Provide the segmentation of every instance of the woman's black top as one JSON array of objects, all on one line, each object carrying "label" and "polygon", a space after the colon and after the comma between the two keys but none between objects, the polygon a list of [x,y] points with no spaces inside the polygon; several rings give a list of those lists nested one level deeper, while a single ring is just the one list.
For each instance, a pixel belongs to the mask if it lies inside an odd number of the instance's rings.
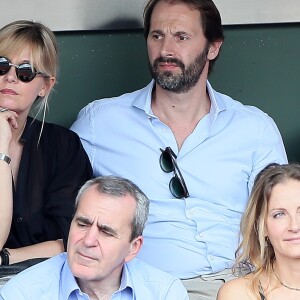
[{"label": "woman's black top", "polygon": [[4,247],[15,248],[36,244],[41,242],[59,239],[63,239],[65,248],[72,216],[74,212],[74,205],[76,196],[79,189],[88,179],[92,178],[92,169],[87,155],[83,148],[78,135],[70,130],[55,124],[45,123],[40,137],[42,122],[28,117],[26,125],[20,141],[24,144],[18,174],[17,183],[14,188],[13,201],[13,214],[11,230],[7,241]]}]

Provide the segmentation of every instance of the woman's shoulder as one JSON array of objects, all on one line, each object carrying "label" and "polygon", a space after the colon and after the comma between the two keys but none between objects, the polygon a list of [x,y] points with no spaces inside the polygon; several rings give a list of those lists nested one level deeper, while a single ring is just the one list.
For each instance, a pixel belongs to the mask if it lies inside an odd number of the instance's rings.
[{"label": "woman's shoulder", "polygon": [[44,122],[44,127],[47,131],[48,130],[59,132],[63,134],[71,135],[75,134],[77,137],[77,134],[71,130],[70,129],[58,124],[48,122]]},{"label": "woman's shoulder", "polygon": [[78,144],[79,140],[80,140],[78,134],[67,128],[57,124],[45,122],[43,126],[43,128],[41,138],[43,138],[58,141],[60,142],[69,144],[69,143],[73,144],[74,143]]},{"label": "woman's shoulder", "polygon": [[217,298],[217,300],[248,300],[252,299],[249,294],[249,284],[250,280],[248,275],[247,277],[243,277],[234,279],[227,282],[223,284],[219,290]]},{"label": "woman's shoulder", "polygon": [[62,136],[60,135],[65,136],[78,137],[77,133],[76,133],[69,129],[61,125],[49,122],[43,122],[39,119],[28,116],[27,118],[27,122],[25,130],[34,134],[38,134],[39,136],[41,133],[41,138],[46,135],[52,135],[56,136],[57,135]]}]

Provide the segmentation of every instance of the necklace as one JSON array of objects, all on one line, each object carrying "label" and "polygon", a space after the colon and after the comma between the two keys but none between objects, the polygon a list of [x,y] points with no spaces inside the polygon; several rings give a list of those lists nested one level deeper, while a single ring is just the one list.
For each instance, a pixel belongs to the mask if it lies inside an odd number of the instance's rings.
[{"label": "necklace", "polygon": [[286,288],[290,290],[296,291],[300,292],[300,288],[298,288],[290,287],[285,284],[281,281],[279,277],[275,272],[273,268],[273,267],[272,265],[273,272],[280,284]]}]

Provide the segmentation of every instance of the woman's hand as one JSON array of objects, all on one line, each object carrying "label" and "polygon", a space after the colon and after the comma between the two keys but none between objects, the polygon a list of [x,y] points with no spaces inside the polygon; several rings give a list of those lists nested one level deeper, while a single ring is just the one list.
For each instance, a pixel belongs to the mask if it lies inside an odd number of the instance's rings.
[{"label": "woman's hand", "polygon": [[[0,249],[2,249],[6,241],[9,234],[11,225],[12,217],[13,205],[11,165],[10,165],[5,161],[0,161],[0,172],[1,176],[0,185],[0,206],[1,216],[0,239]],[[13,133],[13,129],[18,129],[17,117],[18,119],[18,114],[12,111],[0,108],[0,153],[4,154],[9,156],[9,147],[12,139]]]},{"label": "woman's hand", "polygon": [[18,126],[17,120],[18,116],[16,112],[8,110],[4,110],[5,109],[0,109],[0,152],[8,153],[9,145],[12,138],[12,128],[17,130]]}]

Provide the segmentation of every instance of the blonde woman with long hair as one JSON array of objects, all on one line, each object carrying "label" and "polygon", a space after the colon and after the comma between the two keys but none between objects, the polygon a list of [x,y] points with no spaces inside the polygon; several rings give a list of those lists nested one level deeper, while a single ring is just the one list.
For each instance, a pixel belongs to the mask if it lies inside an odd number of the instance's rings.
[{"label": "blonde woman with long hair", "polygon": [[7,265],[33,258],[49,257],[64,251],[72,215],[76,195],[80,186],[92,176],[91,167],[87,156],[77,135],[69,130],[57,125],[44,122],[44,112],[41,121],[28,116],[32,108],[36,103],[45,112],[48,97],[56,81],[58,65],[57,43],[53,32],[45,26],[36,22],[22,20],[11,23],[0,29],[0,191],[0,212],[1,216],[0,237],[0,265]]},{"label": "blonde woman with long hair", "polygon": [[258,175],[255,183],[247,206],[241,222],[241,242],[237,252],[237,259],[234,270],[248,270],[248,274],[224,284],[219,291],[217,300],[265,300],[300,299],[300,165],[296,164],[279,165],[273,164],[268,166]]}]

